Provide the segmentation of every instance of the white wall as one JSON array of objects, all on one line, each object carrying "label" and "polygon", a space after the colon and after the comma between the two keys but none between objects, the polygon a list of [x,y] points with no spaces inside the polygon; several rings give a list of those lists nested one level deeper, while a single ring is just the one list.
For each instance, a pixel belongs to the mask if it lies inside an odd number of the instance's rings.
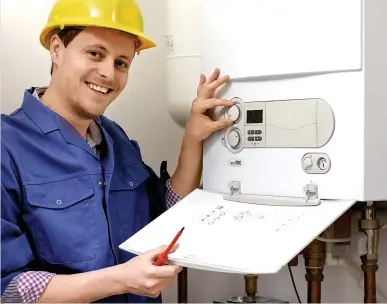
[{"label": "white wall", "polygon": [[34,86],[48,85],[50,77],[50,67],[51,67],[49,55],[39,44],[39,31],[46,21],[52,0],[33,1],[23,0],[6,0],[1,2],[1,82],[1,113],[9,113],[21,105],[24,92],[25,89]]},{"label": "white wall", "polygon": [[[106,114],[120,124],[131,137],[139,141],[145,161],[158,172],[160,161],[168,160],[171,174],[176,166],[182,131],[172,121],[168,114],[165,87],[165,54],[164,45],[165,23],[165,1],[137,0],[144,13],[146,33],[158,43],[158,48],[142,53],[135,61],[132,69],[128,87],[116,102],[111,105]],[[1,66],[1,113],[9,113],[21,105],[24,89],[33,86],[46,85],[49,80],[50,61],[48,52],[39,46],[38,33],[44,24],[53,0],[2,0],[1,5],[2,22],[1,29],[1,47],[2,51]],[[244,283],[243,276],[222,274],[192,270],[188,270],[188,284],[189,302],[210,302],[216,299],[226,298],[244,294]],[[325,277],[322,296],[323,302],[363,302],[362,290],[358,288],[353,279],[340,269],[329,267],[324,271]],[[259,276],[258,290],[260,295],[272,296],[294,302],[296,299],[287,268],[283,268],[278,274]],[[387,229],[381,234],[380,255],[380,268],[377,275],[379,285],[387,291]],[[302,256],[297,267],[292,268],[302,301],[306,302],[306,291],[305,272]],[[164,301],[169,302],[177,302],[177,289],[176,284],[164,293]],[[247,244],[245,248],[235,248],[235,255],[240,250],[248,250]],[[387,222],[385,217],[383,223]]]}]

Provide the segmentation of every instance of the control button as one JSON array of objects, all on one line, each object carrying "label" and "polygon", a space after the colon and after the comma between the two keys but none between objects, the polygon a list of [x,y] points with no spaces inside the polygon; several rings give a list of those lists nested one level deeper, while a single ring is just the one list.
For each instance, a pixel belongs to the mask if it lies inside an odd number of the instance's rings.
[{"label": "control button", "polygon": [[257,135],[262,134],[262,130],[255,130],[255,134],[259,134]]},{"label": "control button", "polygon": [[247,134],[250,135],[254,134],[254,130],[248,130]]},{"label": "control button", "polygon": [[228,110],[226,115],[227,117],[235,122],[240,118],[240,108],[236,105],[232,105]]},{"label": "control button", "polygon": [[255,136],[255,141],[262,141],[262,137],[261,136],[257,136],[256,138]]},{"label": "control button", "polygon": [[326,169],[328,164],[327,165],[327,161],[326,159],[322,157],[322,159],[321,157],[318,161],[318,166],[321,170],[325,170]]},{"label": "control button", "polygon": [[313,162],[311,157],[306,157],[302,162],[303,169],[307,171],[309,171],[313,166]]},{"label": "control button", "polygon": [[248,137],[248,141],[254,141],[254,137]]},{"label": "control button", "polygon": [[235,129],[228,134],[227,142],[228,140],[229,145],[233,148],[237,148],[240,142],[240,135]]}]

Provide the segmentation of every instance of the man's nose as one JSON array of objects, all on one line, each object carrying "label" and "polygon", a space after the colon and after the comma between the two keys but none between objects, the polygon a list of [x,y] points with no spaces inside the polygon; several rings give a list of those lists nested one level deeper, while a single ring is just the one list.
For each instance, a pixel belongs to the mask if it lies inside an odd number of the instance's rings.
[{"label": "man's nose", "polygon": [[115,65],[114,60],[106,59],[101,62],[100,61],[98,72],[100,75],[101,76],[107,80],[110,81],[114,80],[115,74]]}]

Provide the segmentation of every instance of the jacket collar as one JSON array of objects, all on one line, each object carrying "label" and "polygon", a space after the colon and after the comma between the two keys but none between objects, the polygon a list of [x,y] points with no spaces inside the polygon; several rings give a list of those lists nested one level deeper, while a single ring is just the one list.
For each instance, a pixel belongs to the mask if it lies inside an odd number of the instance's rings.
[{"label": "jacket collar", "polygon": [[58,130],[59,128],[55,120],[56,113],[50,109],[41,102],[35,97],[34,98],[33,93],[36,88],[32,86],[32,88],[25,90],[24,94],[23,103],[21,107],[28,116],[41,131],[46,134],[53,131]]},{"label": "jacket collar", "polygon": [[[88,145],[86,141],[76,130],[72,125],[61,116],[46,106],[32,94],[36,88],[33,87],[25,91],[23,103],[21,107],[32,121],[43,133],[47,134],[56,130],[60,130],[67,143],[77,146],[97,158],[92,148]],[[107,139],[112,142],[112,140],[104,131],[102,125],[102,121],[100,117],[98,117],[94,120],[100,125],[101,130]]]},{"label": "jacket collar", "polygon": [[[34,91],[38,88],[34,87],[30,87],[32,88],[25,90],[24,95],[23,101],[22,108],[33,122],[38,126],[40,130],[46,134],[59,129],[59,127],[56,121],[59,115],[46,106],[39,100],[33,95]],[[94,119],[102,126],[102,121],[99,116]]]}]

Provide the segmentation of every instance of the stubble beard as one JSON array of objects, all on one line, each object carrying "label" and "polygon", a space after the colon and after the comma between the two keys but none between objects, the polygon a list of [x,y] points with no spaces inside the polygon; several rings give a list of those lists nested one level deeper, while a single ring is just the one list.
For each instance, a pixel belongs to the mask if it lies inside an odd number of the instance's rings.
[{"label": "stubble beard", "polygon": [[82,120],[92,120],[99,116],[103,114],[104,113],[97,113],[99,114],[92,113],[88,111],[83,107],[82,106],[77,97],[74,101],[74,102],[71,107],[73,109],[71,109],[74,115],[78,118]]}]

